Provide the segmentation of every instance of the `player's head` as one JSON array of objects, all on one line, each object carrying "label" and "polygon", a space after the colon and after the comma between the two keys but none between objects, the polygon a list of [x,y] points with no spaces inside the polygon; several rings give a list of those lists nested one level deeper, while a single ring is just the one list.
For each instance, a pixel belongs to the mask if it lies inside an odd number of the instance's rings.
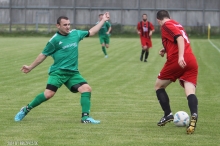
[{"label": "player's head", "polygon": [[163,25],[163,20],[166,19],[170,19],[170,17],[168,11],[165,10],[161,10],[157,12],[157,20],[160,25]]},{"label": "player's head", "polygon": [[171,19],[170,18],[168,11],[164,10],[161,10],[157,12],[157,19],[159,20],[163,20],[165,18]]},{"label": "player's head", "polygon": [[103,17],[103,14],[99,14],[99,20],[101,21]]},{"label": "player's head", "polygon": [[142,16],[142,20],[145,21],[147,21],[147,14],[143,14]]},{"label": "player's head", "polygon": [[57,25],[56,25],[58,29],[61,34],[66,35],[69,33],[70,29],[70,19],[69,21],[68,17],[64,16],[60,16],[57,20]]}]

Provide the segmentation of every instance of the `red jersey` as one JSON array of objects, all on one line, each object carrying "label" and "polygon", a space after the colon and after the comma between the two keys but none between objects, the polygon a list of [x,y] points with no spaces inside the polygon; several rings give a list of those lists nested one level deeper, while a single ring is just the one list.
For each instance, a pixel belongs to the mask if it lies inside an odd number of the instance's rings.
[{"label": "red jersey", "polygon": [[178,46],[177,41],[176,39],[180,36],[182,36],[184,38],[185,46],[184,54],[191,53],[192,53],[192,51],[188,37],[182,25],[177,22],[173,20],[169,20],[163,24],[161,28],[162,38],[162,43],[166,51],[167,55],[167,59],[174,55],[177,56],[178,56]]},{"label": "red jersey", "polygon": [[141,32],[140,37],[151,38],[149,36],[149,32],[150,30],[154,30],[154,27],[152,23],[148,21],[144,22],[145,21],[140,21],[137,25],[137,29]]}]

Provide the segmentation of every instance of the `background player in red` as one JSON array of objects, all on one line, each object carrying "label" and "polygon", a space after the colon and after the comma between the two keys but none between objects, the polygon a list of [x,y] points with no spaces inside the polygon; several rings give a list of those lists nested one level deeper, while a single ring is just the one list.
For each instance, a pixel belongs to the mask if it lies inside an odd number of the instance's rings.
[{"label": "background player in red", "polygon": [[164,126],[168,122],[172,121],[173,117],[170,106],[169,102],[169,98],[165,90],[165,89],[171,82],[175,82],[179,78],[180,83],[184,88],[188,100],[188,104],[191,114],[191,119],[188,127],[187,128],[187,134],[191,134],[194,132],[196,125],[198,114],[198,101],[195,92],[196,88],[198,71],[198,67],[196,59],[191,49],[189,40],[181,24],[171,19],[168,12],[164,10],[157,11],[157,20],[161,28],[162,43],[164,48],[160,50],[159,54],[163,57],[166,52],[167,54],[167,60],[158,77],[156,81],[155,88],[157,97],[162,108],[164,112],[164,116],[161,119],[157,124],[159,126]]},{"label": "background player in red", "polygon": [[140,21],[137,25],[137,32],[140,36],[141,43],[142,45],[142,49],[140,59],[140,61],[143,61],[143,57],[145,53],[144,63],[145,62],[147,62],[147,60],[149,53],[149,48],[153,47],[152,46],[151,37],[154,31],[154,27],[152,23],[148,21],[147,20],[147,14],[143,14],[142,17],[142,21]]}]

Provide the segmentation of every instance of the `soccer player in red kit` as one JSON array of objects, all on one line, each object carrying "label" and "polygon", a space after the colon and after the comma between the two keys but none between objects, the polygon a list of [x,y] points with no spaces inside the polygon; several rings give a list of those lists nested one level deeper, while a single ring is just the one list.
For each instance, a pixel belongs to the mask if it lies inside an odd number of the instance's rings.
[{"label": "soccer player in red kit", "polygon": [[160,50],[159,54],[163,57],[166,52],[167,56],[167,60],[158,77],[156,81],[155,88],[157,97],[162,108],[164,112],[164,116],[161,119],[157,124],[159,126],[164,126],[168,122],[173,121],[173,117],[170,106],[169,102],[169,98],[165,90],[165,89],[171,82],[175,82],[178,78],[181,85],[184,89],[188,101],[188,105],[191,113],[191,117],[190,122],[186,130],[187,134],[192,134],[195,130],[197,120],[198,116],[198,101],[195,93],[197,81],[198,71],[198,65],[195,57],[192,51],[188,37],[182,25],[175,21],[171,19],[168,12],[164,10],[157,11],[157,20],[161,28],[162,43],[164,48]]},{"label": "soccer player in red kit", "polygon": [[153,47],[152,46],[151,37],[154,31],[154,27],[152,23],[148,21],[147,20],[147,14],[143,14],[142,17],[142,21],[140,21],[137,25],[137,32],[140,36],[141,43],[142,45],[142,49],[140,59],[140,61],[143,61],[143,57],[145,53],[144,63],[145,62],[147,62],[147,60],[149,53],[149,48]]}]

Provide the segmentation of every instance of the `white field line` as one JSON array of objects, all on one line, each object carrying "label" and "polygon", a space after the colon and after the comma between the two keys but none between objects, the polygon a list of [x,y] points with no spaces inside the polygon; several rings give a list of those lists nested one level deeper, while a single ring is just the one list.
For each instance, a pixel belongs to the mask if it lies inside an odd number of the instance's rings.
[{"label": "white field line", "polygon": [[213,47],[217,49],[216,50],[220,52],[220,50],[216,45],[211,42],[211,40],[208,40]]}]

